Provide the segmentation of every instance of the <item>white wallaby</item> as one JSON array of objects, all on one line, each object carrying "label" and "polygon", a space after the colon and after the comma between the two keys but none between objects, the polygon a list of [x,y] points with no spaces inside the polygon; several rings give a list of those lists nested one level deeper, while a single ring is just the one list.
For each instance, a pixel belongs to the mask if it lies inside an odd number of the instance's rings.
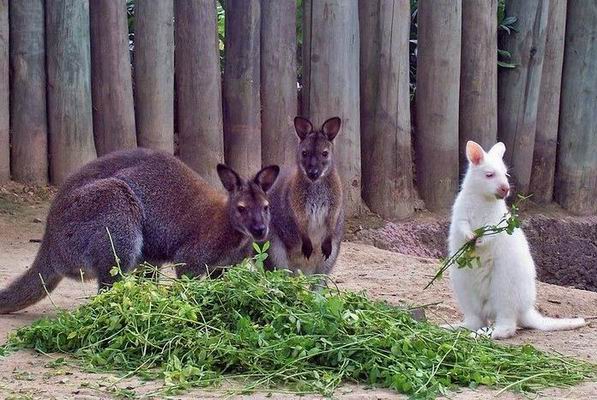
[{"label": "white wallaby", "polygon": [[[515,229],[511,236],[504,232],[494,235],[478,238],[475,247],[476,255],[480,257],[481,266],[472,268],[459,268],[453,265],[450,269],[450,277],[457,301],[464,316],[464,322],[454,325],[476,331],[487,326],[491,322],[496,323],[490,337],[497,339],[508,338],[515,334],[517,327],[530,328],[544,331],[573,329],[586,325],[583,318],[557,319],[543,316],[535,309],[536,293],[536,271],[527,240],[521,229]],[[449,235],[449,251],[452,255],[466,242],[475,238],[474,230],[485,225],[496,225],[508,211],[505,199],[510,193],[507,168],[502,159],[506,149],[504,144],[500,142],[496,144],[486,153],[476,142],[468,141],[466,148],[466,156],[470,163],[454,205]]]}]

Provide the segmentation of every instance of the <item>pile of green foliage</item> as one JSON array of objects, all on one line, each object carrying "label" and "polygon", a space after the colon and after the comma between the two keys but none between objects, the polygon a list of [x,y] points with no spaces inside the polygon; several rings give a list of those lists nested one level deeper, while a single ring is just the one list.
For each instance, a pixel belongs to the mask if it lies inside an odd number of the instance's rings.
[{"label": "pile of green foliage", "polygon": [[216,385],[226,378],[239,379],[242,391],[283,386],[298,393],[313,392],[329,394],[344,380],[390,388],[420,398],[429,398],[456,386],[473,387],[479,384],[526,391],[547,387],[572,385],[596,375],[596,366],[579,361],[538,351],[529,345],[514,347],[496,344],[487,339],[472,339],[465,331],[451,332],[428,323],[413,320],[408,311],[369,299],[363,295],[326,287],[318,293],[310,289],[319,282],[317,277],[291,276],[285,271],[265,272],[261,266],[266,253],[260,251],[253,260],[248,260],[226,272],[221,279],[172,279],[164,277],[159,282],[136,274],[124,277],[110,290],[92,298],[89,303],[73,311],[62,312],[56,317],[35,322],[32,326],[22,328],[12,335],[6,349],[34,348],[40,352],[69,353],[94,370],[118,371],[143,377],[165,379],[164,391],[171,392],[191,387]]}]

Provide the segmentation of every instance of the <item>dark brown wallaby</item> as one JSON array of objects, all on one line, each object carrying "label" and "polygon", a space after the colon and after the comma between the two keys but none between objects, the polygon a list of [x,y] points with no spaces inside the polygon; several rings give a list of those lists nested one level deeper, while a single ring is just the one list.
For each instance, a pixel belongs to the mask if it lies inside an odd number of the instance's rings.
[{"label": "dark brown wallaby", "polygon": [[329,273],[335,264],[343,234],[344,220],[344,206],[342,185],[334,163],[333,141],[340,129],[341,121],[338,117],[328,119],[319,131],[314,131],[310,120],[297,116],[294,121],[296,131],[300,140],[297,150],[297,165],[289,170],[284,168],[269,194],[272,207],[271,243],[270,256],[267,261],[269,267],[287,268],[294,271],[301,270],[304,274]]},{"label": "dark brown wallaby", "polygon": [[116,280],[109,272],[116,263],[108,234],[109,230],[123,272],[127,272],[143,260],[158,266],[164,262],[185,263],[176,274],[200,275],[206,272],[206,265],[231,265],[251,254],[252,240],[263,241],[268,235],[270,216],[267,192],[273,184],[279,172],[277,165],[264,168],[251,180],[243,180],[231,169],[223,165],[217,167],[219,176],[227,192],[227,196],[211,187],[200,177],[176,158],[165,153],[144,149],[137,149],[112,153],[89,163],[67,180],[58,193],[49,211],[46,229],[38,254],[31,268],[4,290],[0,291],[0,314],[17,311],[35,303],[56,287],[63,277],[96,279],[100,288],[109,286]]}]

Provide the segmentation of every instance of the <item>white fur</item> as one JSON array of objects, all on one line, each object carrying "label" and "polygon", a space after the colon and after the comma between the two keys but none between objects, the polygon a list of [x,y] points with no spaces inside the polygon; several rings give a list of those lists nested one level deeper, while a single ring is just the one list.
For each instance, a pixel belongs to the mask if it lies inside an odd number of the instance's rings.
[{"label": "white fur", "polygon": [[[456,299],[464,316],[464,321],[456,325],[475,331],[488,325],[492,321],[496,323],[491,335],[493,339],[498,339],[513,336],[518,326],[542,330],[554,330],[573,329],[585,325],[584,318],[556,319],[544,317],[535,310],[536,292],[535,278],[536,274],[535,267],[525,235],[521,229],[516,229],[511,236],[504,232],[497,235],[480,238],[477,242],[475,250],[481,261],[481,267],[467,268],[450,267],[450,276]],[[465,242],[474,237],[474,230],[484,225],[497,224],[508,211],[505,200],[497,196],[500,186],[508,185],[507,169],[502,159],[505,149],[502,143],[495,144],[489,152],[484,152],[479,146],[482,156],[478,164],[471,161],[471,157],[474,153],[476,142],[467,144],[467,156],[469,160],[469,167],[454,205],[448,240],[450,254],[454,254]],[[490,172],[493,176],[487,177]]]}]

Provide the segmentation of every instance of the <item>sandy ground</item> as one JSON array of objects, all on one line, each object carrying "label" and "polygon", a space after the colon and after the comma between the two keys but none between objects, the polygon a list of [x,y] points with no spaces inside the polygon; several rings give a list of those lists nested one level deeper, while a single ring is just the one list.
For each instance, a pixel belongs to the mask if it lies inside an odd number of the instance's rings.
[{"label": "sandy ground", "polygon": [[[458,314],[446,280],[440,282],[427,291],[422,290],[437,267],[436,260],[403,255],[364,244],[344,243],[340,258],[333,277],[341,287],[353,290],[365,290],[372,296],[397,304],[425,304],[440,303],[427,309],[427,317],[434,322],[457,321]],[[47,364],[61,356],[21,351],[0,360],[0,399],[97,399],[126,398],[130,391],[143,398],[159,387],[159,383],[143,383],[133,378],[120,379],[116,376],[85,373],[71,364],[50,368]],[[12,207],[0,202],[0,286],[6,286],[8,282],[31,264],[39,244],[30,240],[41,239],[48,201],[32,202]],[[542,349],[551,350],[593,361],[597,358],[597,321],[576,331],[548,333],[529,331],[521,332],[507,343],[531,343]],[[539,283],[539,309],[551,316],[597,316],[597,293]],[[55,312],[54,305],[47,299],[21,313],[0,316],[0,343],[4,341],[8,333],[13,329]],[[71,281],[63,281],[51,297],[58,308],[72,308],[86,301],[86,297],[95,292],[95,285]],[[391,399],[406,398],[390,391],[366,388],[352,385],[343,385],[334,396],[343,399]],[[597,382],[588,382],[570,389],[555,389],[539,393],[538,398],[579,399],[597,398]],[[450,395],[454,399],[482,399],[494,397],[498,392],[486,389],[471,390],[467,389]],[[229,392],[221,390],[203,391],[197,390],[175,398],[215,398],[228,397]],[[292,394],[272,393],[260,393],[241,398],[294,398]],[[501,399],[522,399],[528,397],[511,393],[503,393]],[[309,399],[318,396],[303,396]]]}]

